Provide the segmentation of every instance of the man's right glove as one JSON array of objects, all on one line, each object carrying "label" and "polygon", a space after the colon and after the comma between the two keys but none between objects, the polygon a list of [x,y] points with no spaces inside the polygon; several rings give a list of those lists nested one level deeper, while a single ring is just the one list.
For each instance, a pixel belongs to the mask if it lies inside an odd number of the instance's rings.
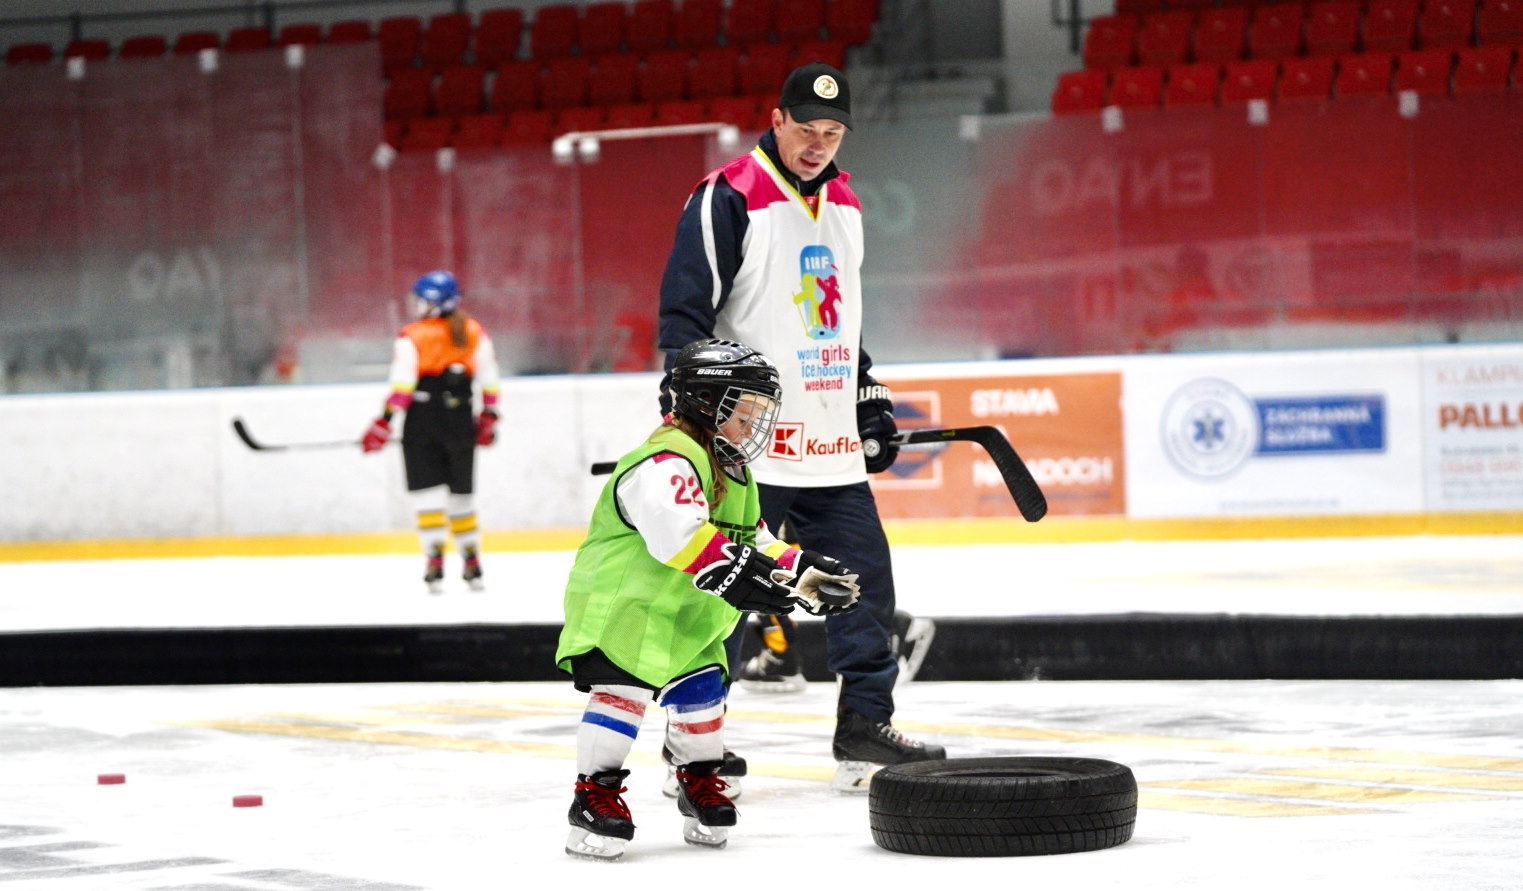
[{"label": "man's right glove", "polygon": [[893,398],[888,387],[876,383],[858,388],[857,421],[859,436],[862,442],[866,470],[870,473],[878,473],[887,470],[897,458],[899,447],[892,444],[891,439],[898,431],[893,412]]},{"label": "man's right glove", "polygon": [[799,605],[812,615],[821,616],[835,615],[856,609],[860,601],[858,574],[847,569],[838,561],[813,551],[801,550],[793,565],[796,576],[793,586]]},{"label": "man's right glove", "polygon": [[794,589],[783,583],[792,579],[792,573],[781,567],[771,558],[750,546],[729,542],[721,548],[727,559],[719,560],[698,571],[693,578],[693,586],[722,598],[737,610],[771,614],[786,614],[792,611],[796,602]]},{"label": "man's right glove", "polygon": [[362,450],[367,453],[379,450],[385,446],[390,437],[391,430],[389,420],[383,416],[374,420],[363,436],[361,442]]}]

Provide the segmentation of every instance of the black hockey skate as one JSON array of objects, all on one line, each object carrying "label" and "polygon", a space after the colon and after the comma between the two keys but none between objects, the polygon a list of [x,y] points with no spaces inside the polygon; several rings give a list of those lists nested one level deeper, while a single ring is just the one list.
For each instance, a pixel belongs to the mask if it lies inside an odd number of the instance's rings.
[{"label": "black hockey skate", "polygon": [[568,821],[572,827],[565,846],[566,854],[585,859],[608,861],[619,859],[623,855],[626,843],[633,838],[635,828],[628,808],[620,795],[627,790],[622,784],[631,771],[625,769],[601,771],[588,776],[579,774],[575,788],[575,797],[568,814]]},{"label": "black hockey skate", "polygon": [[[747,764],[746,759],[727,749],[723,752],[723,761],[717,775],[725,780],[728,787],[726,794],[733,801],[741,797],[742,790],[739,778],[747,774]],[[662,758],[668,769],[667,778],[663,785],[663,794],[669,798],[678,798],[680,794],[680,785],[676,777],[677,766],[673,752],[664,744],[662,750]]]},{"label": "black hockey skate", "polygon": [[790,693],[803,691],[806,687],[798,654],[782,623],[793,623],[790,617],[769,617],[772,621],[756,626],[763,645],[761,651],[743,664],[736,682],[744,690],[755,693]]},{"label": "black hockey skate", "polygon": [[429,594],[443,594],[443,569],[444,559],[441,549],[434,548],[429,551],[427,558],[425,574],[423,578]]},{"label": "black hockey skate", "polygon": [[468,547],[463,550],[463,578],[470,590],[478,592],[485,590],[484,575],[481,565],[478,551],[474,548]]},{"label": "black hockey skate", "polygon": [[728,827],[736,825],[738,812],[730,798],[725,794],[728,784],[718,776],[724,761],[705,761],[679,766],[676,771],[680,792],[677,802],[684,819],[683,839],[689,844],[718,848],[727,845]]},{"label": "black hockey skate", "polygon": [[832,753],[839,764],[831,786],[835,791],[847,793],[866,793],[873,772],[881,765],[946,759],[945,747],[937,745],[928,745],[909,738],[886,722],[875,722],[845,706],[839,708]]}]

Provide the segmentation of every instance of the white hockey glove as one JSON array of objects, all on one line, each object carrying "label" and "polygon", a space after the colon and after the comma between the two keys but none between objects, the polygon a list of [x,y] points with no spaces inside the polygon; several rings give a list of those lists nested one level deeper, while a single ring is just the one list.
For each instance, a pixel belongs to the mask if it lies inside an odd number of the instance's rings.
[{"label": "white hockey glove", "polygon": [[803,550],[794,563],[795,578],[792,584],[796,602],[806,611],[815,616],[828,616],[847,612],[856,608],[860,601],[858,574],[850,571],[837,561],[816,552]]}]

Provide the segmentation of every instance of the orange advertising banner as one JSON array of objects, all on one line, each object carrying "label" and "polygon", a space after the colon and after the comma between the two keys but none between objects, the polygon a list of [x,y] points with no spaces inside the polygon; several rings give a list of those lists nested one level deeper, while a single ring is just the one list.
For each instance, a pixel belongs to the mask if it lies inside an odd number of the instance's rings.
[{"label": "orange advertising banner", "polygon": [[[894,392],[896,421],[900,430],[991,425],[1001,428],[1044,490],[1051,515],[1124,515],[1126,507],[1120,372],[951,378],[882,378]],[[961,442],[905,447],[891,469],[870,478],[882,517],[896,519],[1012,517],[1020,516],[993,462],[977,444]]]}]

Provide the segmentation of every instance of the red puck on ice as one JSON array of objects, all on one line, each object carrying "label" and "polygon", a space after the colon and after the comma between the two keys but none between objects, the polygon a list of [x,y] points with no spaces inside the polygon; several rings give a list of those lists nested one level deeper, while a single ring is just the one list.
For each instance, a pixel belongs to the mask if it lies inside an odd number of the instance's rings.
[{"label": "red puck on ice", "polygon": [[125,784],[125,774],[101,774],[97,776],[97,783],[101,785]]},{"label": "red puck on ice", "polygon": [[263,799],[261,795],[239,795],[233,797],[233,806],[241,808],[246,807],[257,807],[263,805]]}]

